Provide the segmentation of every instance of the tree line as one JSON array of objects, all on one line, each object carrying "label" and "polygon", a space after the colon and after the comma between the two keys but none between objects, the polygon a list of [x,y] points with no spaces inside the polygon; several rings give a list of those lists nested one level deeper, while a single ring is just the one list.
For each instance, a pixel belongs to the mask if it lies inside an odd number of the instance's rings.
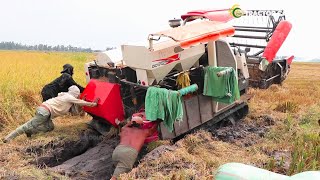
[{"label": "tree line", "polygon": [[0,45],[0,49],[3,50],[27,50],[46,51],[56,51],[75,52],[92,52],[94,51],[90,48],[75,47],[70,45],[66,46],[62,45],[58,45],[54,46],[44,44],[32,45],[25,45],[20,43],[10,42],[1,42]]}]

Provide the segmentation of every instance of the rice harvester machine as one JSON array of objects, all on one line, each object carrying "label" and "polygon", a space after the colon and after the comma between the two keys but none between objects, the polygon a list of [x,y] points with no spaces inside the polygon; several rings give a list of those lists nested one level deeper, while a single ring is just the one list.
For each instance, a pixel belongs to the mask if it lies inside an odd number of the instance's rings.
[{"label": "rice harvester machine", "polygon": [[[234,19],[227,10],[215,10],[211,11],[193,11],[181,16],[182,22],[178,19],[170,20],[170,29],[149,34],[146,43],[133,45],[125,44],[119,48],[99,53],[94,61],[85,64],[86,76],[88,84],[81,96],[89,100],[100,98],[98,107],[83,107],[93,118],[91,125],[97,130],[102,133],[112,126],[117,127],[119,123],[137,113],[144,114],[146,94],[151,87],[164,88],[171,91],[180,91],[183,113],[182,121],[175,121],[171,132],[161,122],[157,132],[147,140],[151,141],[157,139],[172,139],[180,137],[190,132],[205,126],[211,126],[223,120],[230,120],[231,122],[244,116],[249,112],[247,103],[248,97],[246,93],[249,85],[267,88],[270,83],[279,83],[283,81],[289,70],[289,66],[292,60],[289,58],[275,59],[276,52],[280,47],[290,30],[291,24],[282,17],[276,20],[270,16],[271,22],[271,27],[241,26],[230,24]],[[237,100],[228,103],[220,102],[209,96],[204,95],[205,79],[207,67],[227,67],[233,69],[235,78],[237,82],[237,90],[240,96]],[[235,39],[256,39],[268,41],[266,46],[237,42]],[[181,74],[187,74],[189,82],[186,86],[181,86],[178,79]],[[242,34],[240,32],[264,32],[265,36]],[[144,116],[146,129],[153,123]],[[216,74],[218,78],[228,73],[227,69]],[[251,47],[260,50],[253,54],[249,54]],[[213,84],[213,87],[220,88],[220,84]]]}]

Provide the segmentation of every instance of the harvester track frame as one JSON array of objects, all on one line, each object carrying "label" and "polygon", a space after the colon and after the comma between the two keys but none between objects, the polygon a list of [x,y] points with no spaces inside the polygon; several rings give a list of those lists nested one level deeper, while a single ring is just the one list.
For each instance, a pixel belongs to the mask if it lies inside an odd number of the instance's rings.
[{"label": "harvester track frame", "polygon": [[244,117],[249,113],[249,108],[247,103],[246,102],[242,102],[242,103],[235,105],[222,112],[222,111],[218,113],[210,120],[202,124],[197,127],[190,130],[189,131],[177,136],[173,138],[173,142],[175,142],[181,139],[187,135],[203,129],[204,130],[208,130],[213,128],[220,123],[224,121],[229,121],[233,124],[229,118],[232,117],[236,117],[235,121],[236,120],[240,120]]}]

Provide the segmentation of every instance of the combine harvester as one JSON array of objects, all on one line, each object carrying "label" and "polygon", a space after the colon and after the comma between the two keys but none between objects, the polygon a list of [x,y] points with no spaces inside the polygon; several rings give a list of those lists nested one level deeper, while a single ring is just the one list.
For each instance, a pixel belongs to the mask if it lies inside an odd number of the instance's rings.
[{"label": "combine harvester", "polygon": [[[119,123],[137,113],[144,115],[145,98],[149,87],[159,87],[180,92],[182,96],[183,112],[183,121],[174,123],[173,132],[169,132],[162,122],[158,131],[146,141],[148,142],[158,139],[175,139],[202,127],[210,127],[224,120],[233,122],[248,113],[247,96],[246,92],[249,85],[266,88],[273,83],[281,83],[287,76],[293,57],[277,59],[275,55],[291,29],[291,24],[285,20],[283,13],[275,20],[273,14],[261,17],[269,19],[267,27],[250,26],[246,25],[241,26],[232,24],[247,18],[257,19],[253,16],[243,16],[239,18],[233,18],[228,10],[216,10],[212,11],[193,11],[181,16],[182,21],[175,19],[169,21],[172,29],[149,34],[147,45],[122,45],[120,49],[115,49],[98,54],[97,60],[86,64],[85,67],[88,84],[81,96],[89,100],[100,98],[98,107],[87,107],[83,109],[94,118],[89,124],[103,134],[112,126],[117,127]],[[203,95],[204,81],[204,69],[209,66],[214,67],[232,67],[235,71],[240,95],[240,99],[227,104],[215,101],[212,97]],[[188,72],[191,86],[180,89],[177,85],[177,78],[180,74]],[[265,46],[251,43],[245,39],[262,40],[266,42]],[[152,122],[145,119],[145,128],[149,127]],[[229,72],[222,70],[220,76]],[[264,35],[256,35],[256,33],[264,33]],[[244,38],[247,43],[241,43]]]}]

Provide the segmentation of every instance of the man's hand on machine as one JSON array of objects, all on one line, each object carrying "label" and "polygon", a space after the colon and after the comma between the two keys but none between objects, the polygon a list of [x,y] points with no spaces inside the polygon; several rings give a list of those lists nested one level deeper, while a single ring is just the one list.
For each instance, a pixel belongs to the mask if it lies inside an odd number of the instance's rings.
[{"label": "man's hand on machine", "polygon": [[95,106],[98,106],[98,101],[99,103],[100,98],[97,98],[92,102],[95,103]]}]

